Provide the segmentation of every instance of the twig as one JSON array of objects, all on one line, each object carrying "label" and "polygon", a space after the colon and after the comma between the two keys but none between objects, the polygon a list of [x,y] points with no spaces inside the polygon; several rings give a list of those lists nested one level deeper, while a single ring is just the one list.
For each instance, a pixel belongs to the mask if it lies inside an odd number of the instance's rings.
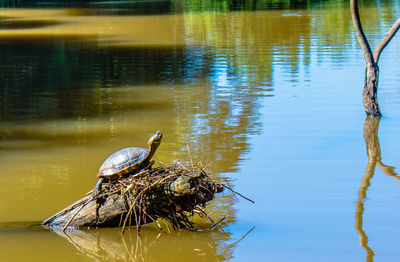
[{"label": "twig", "polygon": [[[134,175],[129,177],[129,179],[132,179],[142,175],[143,174],[148,172],[148,170],[143,170],[145,171],[142,171]],[[133,183],[131,183],[124,191],[122,194],[124,194],[133,188],[136,185]]]},{"label": "twig", "polygon": [[224,217],[215,223],[210,227],[210,230],[212,230],[223,221],[228,217],[226,216],[224,216]]},{"label": "twig", "polygon": [[129,177],[130,178],[135,178],[142,175],[143,174],[148,172],[148,169],[144,170],[136,174]]},{"label": "twig", "polygon": [[62,236],[66,238],[68,242],[69,242],[78,250],[87,256],[93,259],[93,261],[96,261],[96,253],[89,250],[86,250],[82,248],[79,244],[75,243],[71,237],[65,232],[63,232]]},{"label": "twig", "polygon": [[234,193],[249,201],[253,203],[254,203],[256,202],[246,197],[238,192],[234,190],[229,186],[224,184],[219,184],[221,185],[229,190]]},{"label": "twig", "polygon": [[200,211],[200,213],[206,216],[206,218],[207,218],[212,222],[210,223],[214,223],[214,222],[205,211],[204,209],[203,209],[199,206],[197,206],[196,209]]},{"label": "twig", "polygon": [[193,163],[190,150],[189,144],[187,144],[187,148],[189,157],[191,164],[192,169],[193,167]]},{"label": "twig", "polygon": [[146,215],[154,222],[155,222],[159,229],[162,230],[162,228],[158,221],[156,220],[158,219],[155,219],[150,215],[143,209],[142,208],[142,212]]},{"label": "twig", "polygon": [[124,194],[125,194],[134,187],[134,185],[136,184],[132,183],[121,193]]},{"label": "twig", "polygon": [[214,163],[212,162],[209,163],[204,166],[205,167],[201,166],[201,170],[204,171],[210,166]]},{"label": "twig", "polygon": [[177,165],[178,163],[181,167],[182,168],[185,170],[189,169],[180,162],[176,162]]},{"label": "twig", "polygon": [[121,236],[122,242],[124,246],[126,253],[128,253],[129,256],[132,261],[134,262],[136,261],[130,252],[127,246],[125,241],[124,236]]},{"label": "twig", "polygon": [[72,210],[83,203],[83,202],[87,200],[84,198],[82,199],[77,201],[72,204],[68,207],[58,212],[52,216],[46,219],[41,223],[44,225],[45,225],[55,218],[56,217],[60,216],[60,215],[68,212],[68,211]]},{"label": "twig", "polygon": [[93,197],[89,199],[85,202],[85,203],[78,208],[78,209],[71,217],[65,225],[62,230],[62,232],[64,232],[73,219],[83,208],[84,207],[91,201],[94,199]]},{"label": "twig", "polygon": [[[158,180],[153,183],[145,188],[137,195],[132,204],[126,218],[125,219],[122,230],[121,234],[124,234],[125,229],[127,221],[127,220],[135,205],[138,200],[147,190],[160,183],[163,182],[169,178],[174,176],[177,174],[174,174],[167,176],[160,180]],[[140,226],[139,224],[138,226]]]},{"label": "twig", "polygon": [[235,245],[244,239],[250,232],[254,230],[255,226],[254,226],[244,234],[239,240],[235,241],[232,245]]}]

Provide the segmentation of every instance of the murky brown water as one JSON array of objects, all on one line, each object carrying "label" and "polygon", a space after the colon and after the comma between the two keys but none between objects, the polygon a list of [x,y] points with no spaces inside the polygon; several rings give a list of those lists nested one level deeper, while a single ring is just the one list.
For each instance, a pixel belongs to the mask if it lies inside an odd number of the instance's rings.
[{"label": "murky brown water", "polygon": [[[375,151],[367,156],[363,130],[365,118],[361,102],[364,61],[353,34],[347,6],[328,6],[308,9],[220,12],[175,12],[159,15],[134,14],[107,9],[80,8],[68,9],[0,9],[0,160],[0,261],[13,261],[270,261],[396,261],[400,229],[396,222],[400,217],[397,210],[400,194],[395,166],[399,166],[398,147],[400,96],[399,84],[400,42],[396,37],[381,56],[380,103],[384,115],[377,136],[371,135]],[[151,226],[143,228],[139,237],[133,227],[121,238],[118,229],[87,230],[64,235],[45,231],[39,222],[82,196],[94,186],[98,169],[103,160],[114,151],[127,146],[146,146],[147,138],[157,129],[164,131],[164,139],[154,158],[160,161],[187,160],[187,144],[194,158],[210,164],[214,174],[228,177],[237,190],[255,200],[256,204],[234,198],[226,192],[209,207],[215,217],[230,215],[222,229],[200,232],[162,232]],[[394,2],[377,7],[373,4],[362,6],[363,15],[371,17],[364,26],[374,46],[400,13],[399,5]],[[254,227],[242,241],[242,236]]]}]

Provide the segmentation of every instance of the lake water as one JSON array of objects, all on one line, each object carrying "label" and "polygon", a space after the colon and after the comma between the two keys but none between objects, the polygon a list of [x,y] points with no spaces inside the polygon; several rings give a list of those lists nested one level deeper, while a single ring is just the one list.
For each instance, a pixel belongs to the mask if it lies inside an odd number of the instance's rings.
[{"label": "lake water", "polygon": [[[332,1],[290,3],[271,1],[163,1],[55,2],[33,1],[5,1],[0,12],[0,191],[0,261],[386,261],[398,261],[400,184],[396,171],[400,164],[399,152],[400,148],[400,36],[395,37],[383,52],[380,61],[379,101],[383,116],[380,123],[366,121],[361,98],[364,76],[364,59],[354,35],[347,3]],[[40,221],[85,195],[96,184],[96,173],[103,160],[114,151],[129,146],[146,146],[147,138],[156,130],[163,130],[164,139],[154,158],[158,161],[188,160],[187,145],[194,160],[209,163],[212,174],[227,178],[236,190],[254,200],[254,204],[224,192],[208,207],[214,218],[228,217],[219,229],[199,232],[162,232],[152,225],[142,228],[140,236],[132,227],[121,238],[119,229],[97,229],[57,234],[40,227]],[[374,48],[400,14],[400,3],[395,1],[364,1],[360,8],[366,33]]]}]

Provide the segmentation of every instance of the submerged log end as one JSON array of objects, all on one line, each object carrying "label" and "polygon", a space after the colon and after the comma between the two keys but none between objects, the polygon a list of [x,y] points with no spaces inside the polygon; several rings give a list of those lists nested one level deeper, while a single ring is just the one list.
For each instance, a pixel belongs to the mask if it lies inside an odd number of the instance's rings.
[{"label": "submerged log end", "polygon": [[120,222],[121,217],[126,211],[126,209],[123,197],[119,195],[113,195],[108,198],[99,206],[95,199],[90,196],[85,197],[78,201],[79,203],[75,205],[72,205],[64,209],[52,217],[42,222],[42,225],[54,231],[64,230],[66,226],[73,229],[81,228],[85,228],[117,226]]}]

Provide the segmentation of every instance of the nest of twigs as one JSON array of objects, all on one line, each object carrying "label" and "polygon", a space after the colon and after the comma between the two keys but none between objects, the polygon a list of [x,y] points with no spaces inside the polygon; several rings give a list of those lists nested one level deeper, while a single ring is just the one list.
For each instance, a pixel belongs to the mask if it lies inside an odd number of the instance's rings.
[{"label": "nest of twigs", "polygon": [[190,218],[196,213],[211,219],[203,209],[207,203],[213,199],[216,193],[221,192],[226,187],[223,183],[211,178],[203,168],[198,164],[190,164],[185,165],[179,162],[169,165],[165,165],[152,169],[143,171],[137,174],[121,180],[114,184],[107,184],[103,187],[104,192],[100,197],[109,197],[110,195],[117,194],[123,196],[127,210],[123,223],[120,225],[124,229],[128,225],[135,225],[139,226],[150,222],[154,222],[161,227],[156,219],[161,218],[167,221],[175,228],[183,228],[191,230],[195,229],[194,225]]},{"label": "nest of twigs", "polygon": [[162,219],[170,223],[173,228],[181,228],[191,230],[197,230],[191,218],[196,214],[209,219],[212,223],[211,228],[223,220],[213,221],[203,209],[214,197],[216,193],[221,192],[225,188],[245,198],[237,192],[217,178],[211,178],[205,169],[201,164],[185,164],[178,162],[171,164],[163,164],[156,168],[145,170],[133,175],[120,179],[115,183],[104,183],[100,195],[95,199],[90,194],[49,218],[42,223],[52,230],[71,228],[107,227],[122,227],[122,233],[127,226],[139,226],[154,222],[161,228],[158,219]]}]

